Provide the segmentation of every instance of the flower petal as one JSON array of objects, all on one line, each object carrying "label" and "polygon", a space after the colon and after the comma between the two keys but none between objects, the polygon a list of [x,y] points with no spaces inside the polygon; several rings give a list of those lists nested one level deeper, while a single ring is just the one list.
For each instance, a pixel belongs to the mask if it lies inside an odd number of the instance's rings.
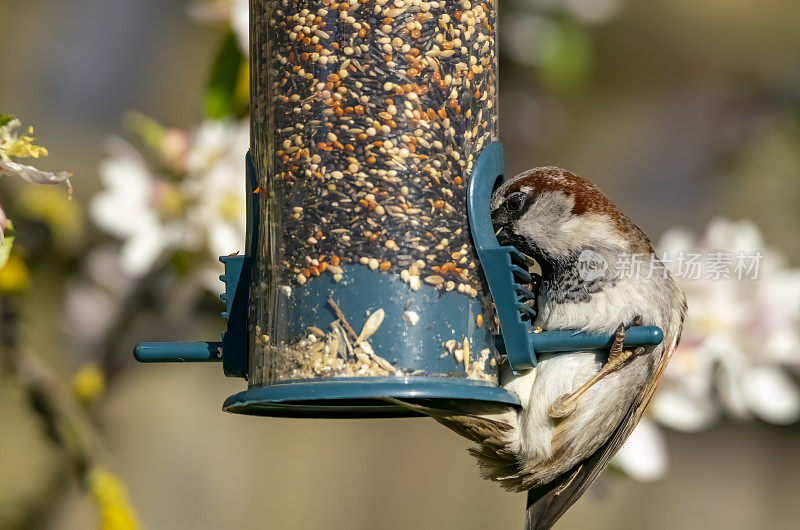
[{"label": "flower petal", "polygon": [[753,412],[764,421],[779,425],[786,425],[794,423],[800,420],[800,392],[791,377],[782,369],[772,366],[761,366],[750,369],[742,378],[743,391]]},{"label": "flower petal", "polygon": [[151,203],[155,193],[156,179],[151,173],[142,157],[130,144],[119,138],[113,137],[107,140],[105,146],[110,155],[100,163],[99,176],[105,188],[91,199],[89,206],[89,213],[95,224],[107,232],[119,238],[130,237],[140,230],[142,225],[158,224],[157,215]]},{"label": "flower petal", "polygon": [[686,432],[697,432],[709,427],[718,419],[718,413],[712,401],[710,394],[689,392],[685,389],[671,388],[663,385],[656,395],[651,408],[653,415],[659,423],[676,430]]},{"label": "flower petal", "polygon": [[51,185],[65,183],[70,186],[69,178],[73,175],[69,172],[64,171],[56,173],[44,171],[38,169],[34,167],[11,161],[0,160],[0,177],[4,174],[12,176],[18,176],[31,183]]},{"label": "flower petal", "polygon": [[680,253],[691,251],[695,246],[695,239],[690,232],[682,228],[673,228],[666,231],[661,237],[657,246],[659,255],[667,255],[673,258]]},{"label": "flower petal", "polygon": [[165,233],[158,226],[148,228],[144,228],[136,235],[127,240],[122,248],[121,257],[121,263],[122,267],[125,272],[134,276],[141,276],[149,271],[167,247],[169,243]]},{"label": "flower petal", "polygon": [[721,249],[734,252],[752,252],[764,250],[764,242],[760,231],[753,221],[749,220],[732,221],[726,218],[716,218],[709,224],[704,237],[704,245],[706,249],[713,251]]},{"label": "flower petal", "polygon": [[239,43],[242,52],[247,58],[249,51],[249,0],[233,0],[230,16],[230,23]]},{"label": "flower petal", "polygon": [[653,481],[661,478],[666,474],[668,467],[668,456],[665,441],[661,432],[656,425],[647,419],[642,419],[615,457],[613,462],[634,480],[646,482]]},{"label": "flower petal", "polygon": [[2,245],[5,235],[6,226],[8,220],[2,208],[2,205],[0,205],[0,245]]},{"label": "flower petal", "polygon": [[208,228],[208,236],[209,248],[212,253],[217,256],[225,256],[242,250],[244,246],[244,234],[245,230],[220,220],[215,220]]}]

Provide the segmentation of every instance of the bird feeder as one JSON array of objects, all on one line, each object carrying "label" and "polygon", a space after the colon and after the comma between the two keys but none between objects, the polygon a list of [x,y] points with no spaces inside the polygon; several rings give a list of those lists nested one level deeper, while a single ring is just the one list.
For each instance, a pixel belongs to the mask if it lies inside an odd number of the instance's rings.
[{"label": "bird feeder", "polygon": [[[481,238],[483,248],[498,246],[489,220],[489,196],[503,172],[502,150],[497,142],[497,1],[351,0],[251,0],[251,145],[247,166],[248,228],[244,254],[223,257],[227,328],[221,342],[143,343],[134,352],[140,361],[222,361],[225,375],[246,378],[249,388],[228,398],[223,407],[229,412],[273,416],[361,417],[412,415],[384,398],[479,401],[518,406],[519,398],[499,386],[500,365],[508,360],[514,370],[533,367],[535,352],[610,343],[611,337],[535,334],[517,324],[500,326],[522,338],[509,348],[499,338],[493,295],[519,320],[534,309],[521,299],[531,291],[489,289],[473,237]],[[492,265],[506,273],[516,266],[509,260]]]}]

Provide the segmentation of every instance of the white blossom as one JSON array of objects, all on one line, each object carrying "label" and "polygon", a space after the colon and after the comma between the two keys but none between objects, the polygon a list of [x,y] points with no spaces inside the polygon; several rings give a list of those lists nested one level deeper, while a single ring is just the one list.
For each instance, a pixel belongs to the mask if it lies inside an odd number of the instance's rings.
[{"label": "white blossom", "polygon": [[[659,477],[666,466],[664,443],[657,431],[658,425],[686,432],[694,432],[712,427],[722,416],[742,420],[757,419],[779,425],[792,424],[800,419],[800,390],[787,369],[800,367],[800,269],[789,268],[781,255],[766,246],[759,230],[753,222],[718,219],[710,223],[703,237],[697,238],[685,230],[675,229],[665,233],[658,246],[660,256],[696,255],[705,257],[719,253],[764,254],[762,268],[757,276],[744,279],[702,274],[677,274],[676,279],[686,294],[689,308],[681,341],[670,362],[649,411],[651,420],[644,419],[615,459],[615,464],[638,481]],[[664,260],[674,274],[680,265],[679,260]]]},{"label": "white blossom", "polygon": [[247,121],[205,121],[188,137],[188,148],[185,152],[185,159],[174,165],[186,169],[179,175],[166,175],[154,170],[133,147],[119,139],[112,139],[109,144],[110,157],[101,164],[100,173],[105,189],[94,197],[90,205],[90,213],[96,224],[110,234],[122,240],[121,264],[126,273],[139,276],[149,271],[162,259],[177,251],[186,251],[197,257],[193,271],[208,289],[218,293],[221,286],[217,277],[223,269],[217,257],[243,250],[246,227],[245,194],[245,156],[249,143],[249,126]]},{"label": "white blossom", "polygon": [[202,273],[202,281],[212,292],[219,289],[219,276],[222,267],[217,258],[244,250],[246,226],[246,176],[245,157],[249,144],[249,124],[246,119],[239,122],[226,120],[205,122],[193,137],[187,160],[188,176],[185,182],[187,191],[194,199],[187,213],[187,221],[194,226],[202,226],[206,234],[207,244],[212,260]]},{"label": "white blossom", "polygon": [[185,225],[176,212],[182,199],[176,186],[159,178],[151,172],[144,159],[130,144],[119,138],[110,138],[106,144],[110,157],[102,161],[99,169],[100,179],[105,188],[91,200],[89,207],[90,216],[97,226],[123,241],[121,253],[121,264],[126,273],[139,276],[148,272],[167,250],[176,248],[189,239]]},{"label": "white blossom", "polygon": [[662,239],[660,250],[673,255],[679,252],[695,252],[710,256],[723,252],[764,255],[762,268],[756,278],[723,277],[704,275],[699,280],[677,279],[687,296],[689,308],[681,343],[666,371],[662,390],[656,395],[653,411],[657,420],[672,427],[690,431],[707,427],[723,414],[739,419],[757,418],[770,422],[784,424],[800,420],[800,392],[786,372],[786,366],[800,366],[800,270],[788,268],[782,255],[766,247],[759,229],[750,221],[734,222],[718,218],[710,224],[704,236],[697,239],[680,230],[669,231]]},{"label": "white blossom", "polygon": [[645,418],[641,420],[626,442],[615,457],[613,463],[633,479],[645,482],[653,481],[663,477],[666,473],[668,468],[668,457],[666,445],[662,432],[653,422]]},{"label": "white blossom", "polygon": [[245,56],[248,56],[249,34],[249,0],[200,0],[190,5],[189,10],[190,16],[196,20],[204,22],[225,21],[230,24],[231,28],[236,36],[240,49]]},{"label": "white blossom", "polygon": [[[34,144],[33,128],[29,127],[26,134],[18,132],[21,126],[20,120],[12,116],[0,114],[0,177],[7,176],[18,177],[35,184],[53,185],[65,183],[71,196],[72,190],[70,179],[72,174],[66,171],[58,172],[50,172],[41,170],[33,166],[20,163],[13,160],[15,158],[37,158],[48,155],[47,149]],[[4,243],[6,233],[9,229],[10,223],[0,205],[0,246]],[[5,263],[10,247],[7,241],[2,250],[3,258],[0,267]]]}]

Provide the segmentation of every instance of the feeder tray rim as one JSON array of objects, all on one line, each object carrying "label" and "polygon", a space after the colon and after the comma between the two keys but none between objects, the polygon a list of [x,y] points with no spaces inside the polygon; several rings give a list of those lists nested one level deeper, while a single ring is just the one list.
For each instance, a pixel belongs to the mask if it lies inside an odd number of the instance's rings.
[{"label": "feeder tray rim", "polygon": [[390,398],[413,400],[427,400],[488,401],[520,408],[520,401],[517,395],[489,382],[438,376],[389,376],[385,377],[351,377],[330,379],[281,381],[273,384],[251,388],[228,397],[223,405],[223,411],[241,414],[283,417],[342,418],[391,417],[412,417],[420,415],[387,402],[381,402],[382,398]]}]

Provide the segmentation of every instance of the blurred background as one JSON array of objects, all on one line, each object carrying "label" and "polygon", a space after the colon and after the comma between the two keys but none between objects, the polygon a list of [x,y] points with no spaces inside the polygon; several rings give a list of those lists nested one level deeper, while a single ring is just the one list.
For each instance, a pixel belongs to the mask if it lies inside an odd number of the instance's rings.
[{"label": "blurred background", "polygon": [[[479,478],[463,441],[428,420],[292,420],[239,417],[220,412],[223,398],[244,388],[242,380],[225,380],[218,365],[147,366],[135,364],[130,351],[137,341],[217,337],[221,329],[217,255],[240,249],[244,154],[247,144],[245,62],[242,55],[247,11],[240,0],[38,0],[2,0],[0,10],[0,113],[18,117],[17,136],[35,125],[36,143],[47,147],[51,155],[32,162],[43,171],[72,171],[72,200],[64,186],[36,186],[8,174],[0,180],[0,211],[13,221],[15,240],[0,268],[0,529],[421,528],[521,528],[525,496],[508,494]],[[666,251],[744,251],[764,254],[758,281],[685,281],[691,311],[684,338],[647,419],[609,471],[557,525],[560,529],[795,528],[800,520],[800,445],[798,375],[800,368],[800,209],[800,4],[791,0],[502,0],[501,5],[501,134],[512,173],[537,165],[561,165],[595,182]],[[199,193],[225,175],[240,175],[211,200]]]}]

